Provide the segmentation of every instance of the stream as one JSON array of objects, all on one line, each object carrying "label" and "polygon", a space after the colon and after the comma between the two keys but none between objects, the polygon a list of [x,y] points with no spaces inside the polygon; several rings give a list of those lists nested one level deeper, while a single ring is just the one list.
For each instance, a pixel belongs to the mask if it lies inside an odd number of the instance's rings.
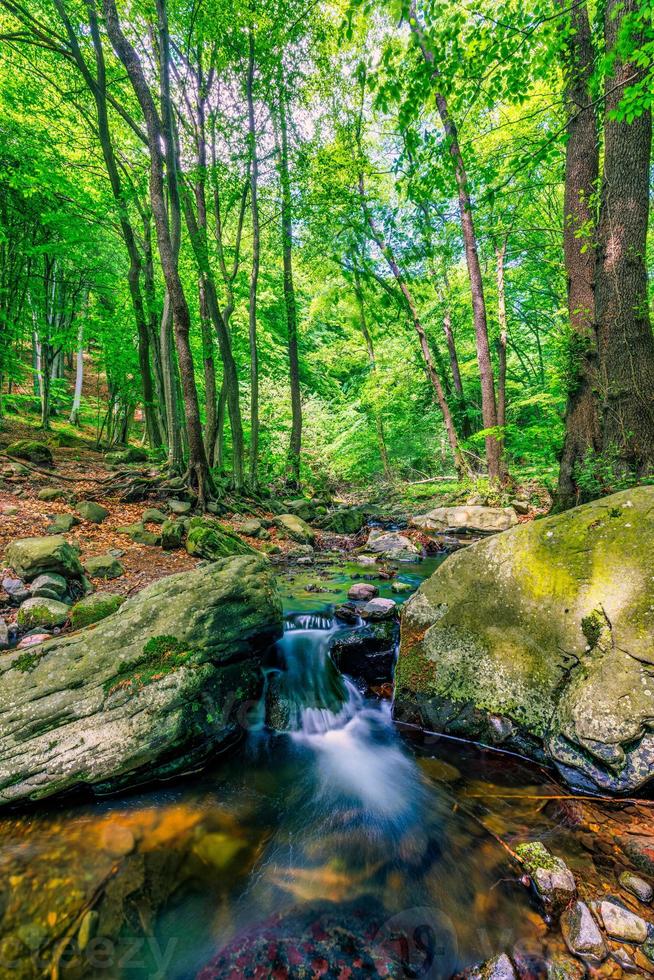
[{"label": "stream", "polygon": [[[286,708],[284,731],[272,732],[265,725],[265,698],[248,712],[246,736],[238,752],[211,770],[152,791],[1,820],[0,971],[2,976],[165,978],[169,980],[256,977],[334,977],[445,978],[507,949],[535,976],[544,975],[544,955],[559,948],[495,836],[517,840],[541,839],[587,879],[598,874],[582,834],[571,830],[557,806],[541,799],[561,792],[546,772],[517,758],[446,739],[398,732],[391,719],[391,702],[367,698],[354,681],[337,673],[327,651],[339,627],[332,610],[362,568],[340,565],[291,572],[283,581],[287,625],[265,678]],[[402,568],[400,577],[414,587],[435,568],[438,558]],[[377,581],[382,595],[391,595],[390,584]]]}]

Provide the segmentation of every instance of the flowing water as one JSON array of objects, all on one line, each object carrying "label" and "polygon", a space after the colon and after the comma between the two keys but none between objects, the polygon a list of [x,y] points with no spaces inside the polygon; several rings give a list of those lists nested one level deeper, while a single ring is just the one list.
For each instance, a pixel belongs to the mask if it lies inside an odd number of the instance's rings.
[{"label": "flowing water", "polygon": [[[289,584],[286,629],[266,678],[267,696],[253,713],[241,751],[214,770],[162,790],[1,822],[0,869],[6,887],[0,891],[0,976],[217,978],[266,977],[371,977],[442,978],[503,950],[517,948],[539,976],[546,929],[495,836],[508,834],[512,841],[543,837],[576,868],[589,873],[590,857],[556,815],[529,798],[556,794],[556,788],[541,770],[515,759],[439,738],[413,747],[393,726],[389,701],[367,700],[353,681],[337,673],[327,652],[338,627],[331,610],[351,579],[339,568],[297,575]],[[285,723],[273,733],[265,725],[265,705],[272,690]],[[405,570],[403,577],[414,585],[434,568],[432,563]],[[73,942],[83,910],[89,909],[83,952]],[[323,594],[305,590],[317,578]],[[53,945],[48,930],[60,937]]]}]

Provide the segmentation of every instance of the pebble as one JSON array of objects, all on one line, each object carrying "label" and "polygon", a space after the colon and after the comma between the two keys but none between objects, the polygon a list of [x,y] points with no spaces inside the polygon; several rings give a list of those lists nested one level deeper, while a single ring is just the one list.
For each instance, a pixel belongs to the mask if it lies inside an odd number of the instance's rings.
[{"label": "pebble", "polygon": [[650,884],[639,877],[630,872],[626,871],[619,876],[620,885],[644,903],[651,903],[654,896],[654,890]]},{"label": "pebble", "polygon": [[48,633],[38,633],[24,636],[17,645],[17,649],[25,649],[42,643],[52,638],[52,634]]},{"label": "pebble", "polygon": [[13,595],[25,591],[25,587],[23,582],[20,578],[4,577],[2,581],[2,589],[9,595]]},{"label": "pebble", "polygon": [[647,938],[647,923],[640,917],[611,901],[601,901],[600,906],[600,913],[607,933],[613,938],[629,942],[644,943]]}]

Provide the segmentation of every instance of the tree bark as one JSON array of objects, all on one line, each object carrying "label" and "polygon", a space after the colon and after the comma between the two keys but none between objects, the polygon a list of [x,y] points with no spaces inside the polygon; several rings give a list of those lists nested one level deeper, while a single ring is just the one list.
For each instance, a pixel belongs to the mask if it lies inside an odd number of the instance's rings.
[{"label": "tree bark", "polygon": [[[179,189],[174,157],[174,138],[168,89],[169,57],[165,0],[158,0],[162,100],[165,119],[160,119],[138,55],[122,31],[114,0],[102,0],[109,37],[127,72],[145,118],[150,154],[150,194],[161,264],[172,315],[182,386],[189,447],[189,472],[192,484],[196,487],[200,506],[204,506],[211,491],[211,480],[204,448],[198,400],[190,342],[190,314],[179,272],[176,237],[179,226]],[[170,209],[170,220],[167,208],[162,155],[162,145],[166,152],[168,198]]]},{"label": "tree bark", "polygon": [[[373,375],[377,374],[377,368],[373,340],[368,326],[360,277],[358,270],[355,265],[354,270],[355,292],[359,314],[359,321],[367,352],[370,368]],[[378,448],[385,478],[390,479],[392,475],[385,438],[383,419],[380,412],[376,408],[374,414]]]},{"label": "tree bark", "polygon": [[292,245],[292,204],[290,184],[286,100],[283,77],[280,71],[279,90],[279,121],[280,137],[279,160],[281,195],[281,222],[284,294],[287,318],[287,336],[289,360],[289,374],[291,397],[292,421],[288,457],[288,483],[296,489],[300,487],[300,474],[302,423],[302,412],[299,367],[297,310],[293,276]]},{"label": "tree bark", "polygon": [[499,427],[504,427],[506,423],[506,381],[507,359],[507,321],[505,283],[505,269],[506,239],[503,239],[502,243],[496,247],[496,279],[497,283],[499,332],[498,347],[498,378],[497,401],[497,423]]},{"label": "tree bark", "polygon": [[257,334],[257,295],[260,260],[260,234],[258,200],[258,162],[256,125],[254,103],[255,42],[253,28],[250,24],[248,42],[247,99],[248,107],[248,132],[250,148],[250,201],[252,224],[252,265],[250,278],[248,316],[250,365],[250,454],[249,459],[250,481],[254,488],[258,483],[259,404],[259,380]]},{"label": "tree bark", "polygon": [[596,217],[592,202],[596,191],[599,173],[599,136],[590,90],[595,58],[587,5],[583,2],[573,6],[570,17],[571,34],[567,46],[564,65],[567,132],[564,201],[564,256],[567,284],[568,310],[571,339],[569,388],[565,416],[565,432],[560,464],[558,487],[558,506],[568,507],[579,501],[580,493],[576,480],[579,469],[589,456],[595,456],[601,448],[599,407],[597,388],[597,339],[595,319]]},{"label": "tree bark", "polygon": [[[83,345],[84,331],[84,322],[83,313],[80,313],[77,340],[76,369],[75,383],[73,401],[69,418],[70,425],[78,426],[81,403],[84,369],[84,349]],[[88,292],[87,290],[83,307],[84,312],[86,311],[88,302]]]},{"label": "tree bark", "polygon": [[599,348],[603,449],[605,454],[614,456],[619,473],[638,478],[654,471],[654,343],[649,314],[647,286],[646,247],[649,204],[649,177],[652,135],[651,111],[644,111],[630,123],[611,116],[622,98],[627,85],[639,72],[637,64],[621,61],[616,49],[623,21],[639,10],[639,0],[608,0],[605,13],[605,32],[606,50],[615,54],[613,70],[606,79],[604,129],[604,170],[601,194],[596,295]]},{"label": "tree bark", "polygon": [[[483,427],[488,430],[495,430],[498,424],[493,372],[488,335],[486,307],[483,284],[467,174],[459,142],[457,127],[449,111],[447,100],[441,91],[437,89],[435,97],[438,110],[449,145],[449,151],[452,158],[458,193],[459,211],[471,292],[482,400]],[[416,37],[425,62],[430,66],[432,82],[440,82],[440,73],[435,64],[434,53],[427,46],[417,18],[415,2],[411,2],[410,27]],[[501,443],[494,431],[485,436],[486,455],[489,480],[495,481],[501,478]]]},{"label": "tree bark", "polygon": [[217,411],[216,398],[217,394],[213,339],[204,284],[201,278],[199,284],[199,306],[203,352],[203,363],[205,386],[205,424],[204,433],[205,449],[210,467],[213,467],[217,428]]}]

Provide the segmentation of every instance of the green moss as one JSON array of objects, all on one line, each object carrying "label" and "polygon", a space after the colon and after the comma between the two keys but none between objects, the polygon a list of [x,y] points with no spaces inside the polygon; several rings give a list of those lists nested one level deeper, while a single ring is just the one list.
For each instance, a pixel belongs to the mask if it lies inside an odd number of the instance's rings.
[{"label": "green moss", "polygon": [[537,841],[517,845],[515,849],[516,853],[523,862],[529,873],[533,874],[536,870],[541,869],[555,871],[560,870],[560,865],[541,842]]},{"label": "green moss", "polygon": [[104,595],[96,593],[82,600],[73,607],[71,615],[71,622],[73,629],[79,629],[97,622],[116,612],[125,600],[121,595]]},{"label": "green moss", "polygon": [[40,654],[33,652],[25,652],[18,657],[12,666],[16,669],[22,672],[31,672],[38,664],[40,660]]},{"label": "green moss", "polygon": [[194,652],[172,635],[153,636],[145,643],[141,657],[135,662],[122,665],[115,675],[104,682],[104,692],[108,695],[121,688],[127,688],[137,692],[147,685],[163,677],[188,664]]},{"label": "green moss", "polygon": [[595,610],[589,615],[581,619],[581,628],[590,649],[595,649],[599,643],[605,623],[605,619],[599,611]]}]

